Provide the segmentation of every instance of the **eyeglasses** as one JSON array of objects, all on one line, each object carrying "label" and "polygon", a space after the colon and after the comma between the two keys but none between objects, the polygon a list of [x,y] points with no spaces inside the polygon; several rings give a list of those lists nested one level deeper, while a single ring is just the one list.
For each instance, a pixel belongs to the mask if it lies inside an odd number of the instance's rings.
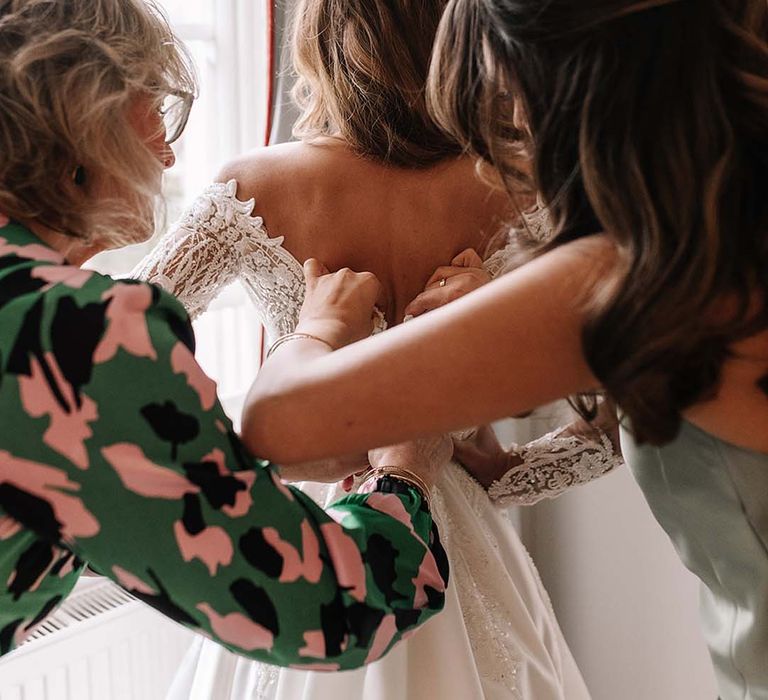
[{"label": "eyeglasses", "polygon": [[195,98],[193,94],[185,92],[172,92],[165,97],[160,112],[164,122],[166,131],[166,143],[170,145],[179,140],[183,133],[187,125]]}]

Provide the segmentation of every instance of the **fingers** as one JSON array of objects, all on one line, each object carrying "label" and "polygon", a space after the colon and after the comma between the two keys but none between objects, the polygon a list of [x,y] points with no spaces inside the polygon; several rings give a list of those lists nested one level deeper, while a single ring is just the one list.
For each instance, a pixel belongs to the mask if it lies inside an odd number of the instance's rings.
[{"label": "fingers", "polygon": [[425,286],[425,290],[440,285],[442,280],[447,280],[458,275],[467,274],[467,269],[463,267],[442,266],[437,269],[429,279]]},{"label": "fingers", "polygon": [[458,267],[483,268],[483,261],[476,251],[472,248],[468,248],[460,253],[451,261],[451,266]]},{"label": "fingers", "polygon": [[437,287],[422,293],[413,300],[406,308],[404,314],[408,316],[416,317],[433,310],[441,307],[461,297],[462,295],[461,291],[455,288],[449,287]]},{"label": "fingers", "polygon": [[371,292],[377,306],[381,308],[386,308],[387,299],[386,295],[386,291],[378,278],[374,273],[368,272],[364,272],[360,273],[355,273],[364,284],[372,290]]},{"label": "fingers", "polygon": [[366,298],[373,306],[374,304],[385,309],[387,300],[385,289],[375,274],[367,271],[358,273],[353,271],[348,268],[344,268],[336,274],[342,274],[351,281],[354,279],[359,284],[359,288],[364,289],[366,293]]},{"label": "fingers", "polygon": [[426,289],[409,304],[404,313],[408,316],[416,316],[439,307],[456,300],[480,288],[491,280],[490,276],[485,270],[473,268],[443,268],[438,271],[448,275],[429,285]]},{"label": "fingers", "polygon": [[309,258],[304,263],[303,268],[305,279],[308,285],[315,282],[317,278],[329,273],[329,270],[321,263],[317,259]]},{"label": "fingers", "polygon": [[460,253],[452,260],[450,265],[439,267],[430,278],[424,288],[439,284],[442,279],[448,279],[456,275],[466,273],[468,268],[483,269],[483,261],[478,254],[472,248],[464,250]]},{"label": "fingers", "polygon": [[306,293],[300,314],[298,327],[303,331],[318,335],[335,348],[339,348],[368,336],[374,328],[374,306],[378,298],[382,297],[382,288],[376,276],[369,272],[356,273],[346,267],[332,273],[320,261],[310,258],[305,263]]},{"label": "fingers", "polygon": [[[383,288],[377,277],[372,272],[363,272],[357,273],[346,267],[333,274],[341,281],[359,283],[365,288],[370,291],[374,298],[383,298],[384,293]],[[304,262],[303,269],[306,283],[308,289],[313,289],[316,285],[319,278],[332,274],[328,268],[315,258],[309,258]]]}]

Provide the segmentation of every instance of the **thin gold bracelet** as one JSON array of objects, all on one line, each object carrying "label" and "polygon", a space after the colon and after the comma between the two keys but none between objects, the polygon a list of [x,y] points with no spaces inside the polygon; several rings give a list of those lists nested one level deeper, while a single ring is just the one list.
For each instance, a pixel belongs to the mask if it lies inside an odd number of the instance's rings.
[{"label": "thin gold bracelet", "polygon": [[307,339],[319,342],[327,346],[332,351],[336,350],[328,341],[313,335],[306,333],[295,332],[286,334],[278,338],[270,347],[265,358],[267,359],[281,346],[293,340]]},{"label": "thin gold bracelet", "polygon": [[372,481],[377,481],[380,479],[388,477],[402,482],[410,486],[416,490],[426,504],[429,509],[431,505],[429,489],[426,484],[417,473],[403,468],[391,466],[377,467],[368,475],[360,485],[359,490]]}]

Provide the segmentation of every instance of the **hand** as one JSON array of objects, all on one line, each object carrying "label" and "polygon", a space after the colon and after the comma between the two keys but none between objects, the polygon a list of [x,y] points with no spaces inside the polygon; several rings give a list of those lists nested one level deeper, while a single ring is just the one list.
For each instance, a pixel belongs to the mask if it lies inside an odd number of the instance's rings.
[{"label": "hand", "polygon": [[332,273],[315,259],[308,259],[304,265],[306,285],[306,294],[296,331],[314,335],[326,341],[334,348],[339,348],[369,336],[373,330],[373,313],[375,304],[381,293],[381,286],[374,274],[368,272],[356,273],[346,268]]},{"label": "hand", "polygon": [[453,443],[449,435],[442,435],[438,437],[420,439],[393,446],[371,450],[368,455],[369,461],[372,467],[394,466],[409,470],[419,475],[426,483],[430,487],[434,485],[442,470],[446,466],[453,456]]},{"label": "hand", "polygon": [[469,438],[465,440],[454,439],[454,457],[464,468],[471,475],[486,489],[512,467],[522,464],[522,460],[513,452],[508,452],[503,449],[490,426],[482,426]]},{"label": "hand", "polygon": [[598,406],[596,416],[592,422],[588,422],[580,417],[564,429],[561,434],[562,437],[576,437],[583,440],[594,440],[600,443],[600,431],[606,434],[610,441],[616,454],[621,455],[621,450],[619,429],[618,408],[614,401],[609,396],[604,396]]},{"label": "hand", "polygon": [[458,255],[451,261],[451,265],[438,268],[427,283],[425,290],[411,302],[405,310],[405,316],[415,317],[445,305],[481,287],[491,281],[491,276],[483,267],[483,261],[473,249],[467,249]]}]

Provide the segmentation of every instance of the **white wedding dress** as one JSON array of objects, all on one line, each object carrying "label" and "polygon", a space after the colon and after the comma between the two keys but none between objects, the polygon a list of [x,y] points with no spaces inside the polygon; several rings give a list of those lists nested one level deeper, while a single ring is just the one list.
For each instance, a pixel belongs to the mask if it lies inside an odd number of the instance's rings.
[{"label": "white wedding dress", "polygon": [[[202,637],[194,644],[178,674],[169,698],[184,700],[589,700],[588,692],[560,630],[547,595],[532,562],[504,510],[457,464],[448,466],[433,493],[433,512],[450,559],[451,577],[444,611],[379,661],[359,670],[334,674],[281,669],[240,658]],[[304,294],[302,266],[282,245],[282,237],[270,238],[260,218],[253,216],[254,202],[238,201],[234,182],[211,185],[185,215],[179,225],[136,270],[133,275],[156,282],[176,294],[194,317],[203,311],[222,287],[238,278],[249,292],[271,340],[294,329]],[[529,503],[558,493],[574,483],[588,481],[613,467],[600,444],[589,450],[575,442],[572,451],[568,445],[548,446],[534,473],[519,468],[495,485],[497,500]],[[299,487],[325,506],[343,495],[336,485],[305,483]],[[503,251],[488,260],[488,269],[495,272],[503,268]]]}]

